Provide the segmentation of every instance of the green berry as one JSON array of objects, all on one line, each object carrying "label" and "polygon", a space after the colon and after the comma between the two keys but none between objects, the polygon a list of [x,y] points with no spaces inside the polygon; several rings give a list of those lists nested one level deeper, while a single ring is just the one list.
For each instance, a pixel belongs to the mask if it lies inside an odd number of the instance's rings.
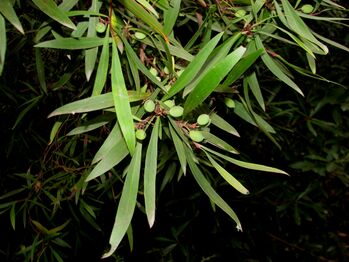
[{"label": "green berry", "polygon": [[203,141],[204,139],[204,137],[201,131],[197,130],[190,130],[189,135],[191,139],[195,142],[199,143]]},{"label": "green berry", "polygon": [[175,106],[175,104],[174,100],[166,100],[165,102],[164,100],[164,105],[168,107],[169,108],[171,108]]},{"label": "green berry", "polygon": [[141,129],[137,129],[136,134],[136,138],[139,140],[144,140],[146,138],[146,134],[145,130]]},{"label": "green berry", "polygon": [[144,107],[145,111],[149,112],[150,113],[154,111],[155,109],[155,102],[152,100],[148,100],[144,103]]},{"label": "green berry", "polygon": [[209,124],[211,121],[210,116],[207,114],[201,114],[197,119],[197,123],[201,126],[205,126]]},{"label": "green berry", "polygon": [[242,9],[240,9],[235,12],[235,16],[240,18],[245,16],[246,15],[246,11]]},{"label": "green berry", "polygon": [[96,25],[95,29],[98,33],[102,33],[105,32],[106,28],[106,25],[104,23],[100,22],[97,24]]},{"label": "green berry", "polygon": [[309,4],[306,4],[301,7],[301,11],[306,14],[309,14],[313,12],[314,11],[314,7],[313,6]]},{"label": "green berry", "polygon": [[225,105],[229,108],[235,108],[235,103],[233,99],[227,97],[227,98],[224,99],[224,101]]},{"label": "green berry", "polygon": [[140,32],[136,32],[134,35],[136,39],[141,40],[142,40],[147,37],[146,36],[145,34]]},{"label": "green berry", "polygon": [[184,111],[183,107],[179,106],[172,106],[174,107],[170,108],[169,113],[171,116],[177,118],[182,116],[183,115],[183,111]]}]

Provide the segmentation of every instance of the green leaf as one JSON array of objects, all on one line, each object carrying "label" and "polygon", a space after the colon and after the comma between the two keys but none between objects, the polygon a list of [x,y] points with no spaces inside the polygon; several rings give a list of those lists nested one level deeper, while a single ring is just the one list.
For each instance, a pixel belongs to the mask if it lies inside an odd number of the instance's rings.
[{"label": "green leaf", "polygon": [[150,26],[153,30],[161,35],[165,40],[168,44],[168,40],[166,34],[165,34],[162,26],[154,16],[149,13],[139,4],[134,0],[117,0],[120,2],[124,5],[126,9],[127,9],[131,12],[137,17]]},{"label": "green leaf", "polygon": [[50,133],[50,140],[48,144],[49,146],[54,140],[54,139],[56,136],[62,124],[62,122],[60,121],[56,121],[53,126]]},{"label": "green leaf", "polygon": [[[98,48],[99,47],[95,47],[87,50],[85,50],[85,74],[88,82],[90,78],[95,66],[97,58]],[[90,16],[89,19],[87,37],[96,37],[97,33],[96,30],[96,26],[98,22],[99,18],[94,16]],[[102,4],[97,0],[92,0],[92,3],[90,9],[89,7],[89,11],[95,12],[99,12],[99,10]]]},{"label": "green leaf", "polygon": [[261,40],[258,35],[256,35],[255,40],[256,48],[259,49],[263,49],[265,52],[261,57],[264,63],[268,68],[278,79],[282,81],[288,85],[296,91],[303,96],[305,96],[304,95],[300,88],[286,75],[269,55],[266,51],[263,45]]},{"label": "green leaf", "polygon": [[221,61],[219,62],[208,71],[198,84],[189,95],[184,104],[184,116],[190,112],[203,102],[214,90],[218,85],[242,57],[246,49],[241,46],[226,57]]},{"label": "green leaf", "polygon": [[44,13],[56,21],[69,28],[74,29],[77,27],[74,24],[69,18],[65,12],[58,8],[54,0],[32,0],[37,7]]},{"label": "green leaf", "polygon": [[104,44],[104,40],[103,38],[95,37],[84,37],[80,38],[60,38],[43,42],[40,43],[35,45],[34,47],[41,48],[51,48],[58,49],[75,50],[92,48],[103,45]]},{"label": "green leaf", "polygon": [[[85,181],[87,182],[95,178],[100,176],[105,173],[118,164],[129,154],[126,143],[125,143],[124,139],[118,139],[117,143],[112,147],[109,151],[95,167],[87,177]],[[121,137],[121,132],[120,135]]]},{"label": "green leaf", "polygon": [[219,138],[211,133],[206,131],[202,131],[202,133],[205,139],[205,141],[217,147],[227,151],[234,154],[239,154],[239,152],[233,147],[223,140]]},{"label": "green leaf", "polygon": [[206,155],[213,166],[226,181],[233,187],[238,191],[243,194],[249,194],[249,191],[236,179],[228,172],[221,166],[205,151]]},{"label": "green leaf", "polygon": [[333,46],[343,50],[347,52],[349,52],[349,48],[336,42],[332,40],[322,36],[314,32],[313,33],[314,35],[323,41]]},{"label": "green leaf", "polygon": [[162,83],[153,75],[149,72],[149,71],[140,60],[137,55],[134,51],[133,49],[125,38],[121,36],[121,38],[125,46],[125,50],[127,54],[128,59],[133,61],[139,70],[150,79],[150,80],[164,91],[166,91],[166,90]]},{"label": "green leaf", "polygon": [[231,163],[241,167],[244,168],[253,170],[266,172],[277,173],[288,175],[287,173],[279,169],[263,165],[257,164],[252,163],[234,159],[223,154],[219,153],[204,146],[201,147],[204,149],[204,150],[216,155],[221,158]]},{"label": "green leaf", "polygon": [[72,130],[68,133],[65,135],[69,136],[76,135],[88,132],[96,129],[100,127],[105,125],[111,121],[114,117],[113,117],[109,114],[102,114],[91,120],[86,122],[80,126],[77,127]]},{"label": "green leaf", "polygon": [[242,231],[241,223],[240,222],[236,214],[231,208],[217,193],[212,187],[199,168],[195,162],[193,158],[193,153],[190,148],[185,148],[186,150],[186,155],[190,169],[192,173],[194,178],[198,184],[204,192],[210,199],[210,200],[218,206],[236,222],[236,226],[238,230]]},{"label": "green leaf", "polygon": [[[97,152],[94,157],[92,161],[92,164],[94,164],[105,158],[113,147],[120,143],[120,140],[124,140],[123,139],[119,124],[116,122],[113,128],[106,139],[104,141],[102,145]],[[126,148],[126,143],[125,146]]]},{"label": "green leaf", "polygon": [[109,61],[109,26],[108,26],[105,37],[102,50],[100,57],[98,66],[95,80],[92,94],[93,96],[101,94],[106,82],[108,73]]},{"label": "green leaf", "polygon": [[234,68],[228,75],[222,85],[219,89],[224,89],[224,90],[228,88],[237,80],[238,80],[243,73],[252,66],[259,57],[263,52],[261,49],[248,54],[239,61]]},{"label": "green leaf", "polygon": [[160,118],[157,118],[155,124],[152,128],[152,132],[146,154],[145,162],[144,175],[144,189],[145,209],[149,225],[151,227],[153,226],[155,219],[155,212],[156,204],[155,206],[156,196],[156,180],[157,168],[158,148],[158,144],[159,126]]},{"label": "green leaf", "polygon": [[230,124],[217,114],[216,113],[212,113],[210,116],[211,120],[211,123],[217,127],[229,133],[238,137],[240,137],[240,136],[237,130]]},{"label": "green leaf", "polygon": [[221,38],[223,34],[224,33],[221,33],[216,36],[209,42],[201,50],[195,57],[187,67],[176,81],[167,94],[163,97],[163,101],[167,100],[185,88],[185,87],[189,82],[193,80],[196,75],[200,70],[210,54],[218,43]]},{"label": "green leaf", "polygon": [[0,51],[0,76],[2,75],[3,67],[4,69],[6,51],[7,43],[6,32],[6,28],[5,21],[2,15],[0,14]]},{"label": "green leaf", "polygon": [[36,68],[38,76],[38,81],[39,79],[40,86],[43,92],[47,94],[47,89],[45,75],[45,70],[44,65],[42,60],[41,51],[40,49],[35,49],[35,54]]},{"label": "green leaf", "polygon": [[174,26],[177,20],[180,8],[181,2],[181,0],[171,1],[171,6],[165,11],[164,12],[164,29],[163,29],[165,34],[168,35],[172,32]]},{"label": "green leaf", "polygon": [[46,232],[50,235],[54,235],[58,233],[58,232],[62,230],[69,224],[70,220],[69,218],[66,222],[61,225],[47,231],[49,232]]},{"label": "green leaf", "polygon": [[[99,95],[79,100],[65,105],[53,111],[48,117],[59,116],[57,115],[67,114],[84,113],[104,109],[109,108],[114,106],[113,94],[110,92],[105,94]],[[138,101],[146,99],[149,95],[149,93],[141,93],[134,91],[128,91],[128,101],[133,102]]]},{"label": "green leaf", "polygon": [[198,74],[185,88],[183,92],[183,97],[188,95],[197,85],[206,74],[207,72],[211,70],[211,68],[226,57],[230,51],[232,47],[241,37],[241,33],[237,32],[226,40],[226,41],[212,51],[207,60],[201,67]]},{"label": "green leaf", "polygon": [[80,0],[64,0],[60,3],[62,4],[59,4],[58,8],[64,11],[68,11],[72,9],[78,2]]},{"label": "green leaf", "polygon": [[131,108],[130,103],[124,79],[117,47],[115,41],[113,41],[112,46],[112,69],[111,77],[112,91],[114,103],[117,119],[119,123],[121,130],[127,145],[129,151],[132,156],[135,150],[136,142],[135,130]]},{"label": "green leaf", "polygon": [[281,0],[284,10],[286,19],[289,26],[293,31],[317,45],[323,50],[323,54],[327,54],[328,52],[328,48],[323,44],[316,39],[307,26],[299,16],[291,5],[288,0]]},{"label": "green leaf", "polygon": [[187,161],[185,156],[184,145],[182,141],[172,126],[170,124],[169,128],[175,148],[183,173],[186,174],[186,171]]},{"label": "green leaf", "polygon": [[11,207],[10,213],[10,217],[11,225],[13,229],[14,231],[15,229],[16,222],[15,218],[16,216],[15,207],[15,202]]},{"label": "green leaf", "polygon": [[265,106],[264,101],[259,84],[257,79],[256,74],[254,71],[252,74],[247,77],[247,81],[250,88],[253,94],[261,108],[265,111]]},{"label": "green leaf", "polygon": [[140,173],[141,163],[142,143],[137,143],[135,150],[135,152],[129,165],[125,181],[116,215],[115,221],[109,243],[110,243],[111,247],[109,252],[106,253],[101,257],[104,258],[111,256],[117,248],[126,233],[129,226],[131,222],[136,204],[136,200],[138,191]]},{"label": "green leaf", "polygon": [[13,7],[12,2],[14,1],[8,0],[1,0],[0,8],[0,12],[16,29],[23,34],[25,34],[25,33],[16,13]]}]

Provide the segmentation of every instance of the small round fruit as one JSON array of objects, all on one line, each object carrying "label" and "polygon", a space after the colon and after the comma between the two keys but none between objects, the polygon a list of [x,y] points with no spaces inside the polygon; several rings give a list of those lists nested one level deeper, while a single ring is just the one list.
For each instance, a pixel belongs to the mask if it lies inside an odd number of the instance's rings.
[{"label": "small round fruit", "polygon": [[145,130],[141,129],[137,129],[136,134],[136,138],[139,140],[144,140],[146,138],[146,134]]},{"label": "small round fruit", "polygon": [[164,105],[168,107],[169,108],[171,108],[175,106],[175,102],[172,100],[166,100],[165,102],[164,100]]},{"label": "small round fruit", "polygon": [[204,139],[204,137],[201,131],[197,130],[190,130],[189,135],[191,139],[195,142],[199,143],[203,141]]},{"label": "small round fruit", "polygon": [[201,114],[197,119],[197,123],[201,126],[205,126],[209,124],[210,124],[211,120],[209,115],[207,114]]},{"label": "small round fruit", "polygon": [[227,97],[227,98],[224,99],[224,101],[225,105],[229,108],[235,108],[235,103],[233,99]]},{"label": "small round fruit", "polygon": [[139,32],[135,32],[134,37],[135,35],[135,38],[139,40],[142,40],[147,37],[146,36],[144,33]]},{"label": "small round fruit", "polygon": [[172,106],[174,107],[170,108],[169,113],[171,116],[177,118],[182,116],[183,115],[183,111],[184,111],[183,107],[179,106]]},{"label": "small round fruit", "polygon": [[314,11],[314,7],[313,6],[309,4],[306,4],[301,7],[301,11],[306,14],[309,14],[313,12]]},{"label": "small round fruit", "polygon": [[242,9],[240,9],[235,12],[235,16],[240,18],[245,16],[246,15],[246,11]]},{"label": "small round fruit", "polygon": [[144,103],[144,107],[145,111],[150,113],[154,111],[155,110],[155,106],[156,106],[154,101],[152,100],[148,100]]},{"label": "small round fruit", "polygon": [[101,33],[105,32],[106,29],[106,25],[104,23],[100,22],[96,24],[95,30],[99,33]]}]

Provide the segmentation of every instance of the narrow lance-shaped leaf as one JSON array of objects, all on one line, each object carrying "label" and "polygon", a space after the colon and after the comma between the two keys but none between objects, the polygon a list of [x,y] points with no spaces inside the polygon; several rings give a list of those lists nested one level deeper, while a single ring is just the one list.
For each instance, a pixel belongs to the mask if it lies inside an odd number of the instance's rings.
[{"label": "narrow lance-shaped leaf", "polygon": [[167,36],[168,35],[172,32],[172,30],[175,24],[176,23],[180,8],[181,2],[181,0],[176,0],[171,2],[172,5],[164,12],[164,32]]},{"label": "narrow lance-shaped leaf", "polygon": [[223,154],[217,152],[204,146],[202,146],[203,149],[209,152],[218,156],[223,159],[232,163],[243,168],[259,171],[267,172],[278,173],[288,175],[286,172],[276,168],[258,164],[247,162],[235,159],[234,159]]},{"label": "narrow lance-shaped leaf", "polygon": [[115,251],[126,233],[129,226],[131,222],[136,204],[139,182],[141,163],[142,143],[137,143],[136,149],[129,166],[125,181],[116,215],[115,221],[109,243],[111,246],[110,251],[104,254],[102,258],[110,257]]},{"label": "narrow lance-shaped leaf", "polygon": [[44,65],[41,54],[41,50],[39,49],[35,49],[36,71],[37,69],[38,78],[40,85],[41,89],[47,94],[46,80],[45,77],[45,70]]},{"label": "narrow lance-shaped leaf", "polygon": [[169,128],[172,138],[179,161],[180,162],[183,173],[186,174],[186,169],[187,163],[185,155],[184,147],[185,147],[183,142],[182,142],[180,138],[175,131],[172,126],[169,126]]},{"label": "narrow lance-shaped leaf", "polygon": [[[95,66],[97,57],[98,49],[98,47],[94,47],[85,51],[85,75],[88,82],[90,78]],[[92,16],[90,16],[89,19],[87,37],[96,37],[97,33],[96,30],[96,26],[98,22],[98,17]],[[92,0],[92,3],[90,9],[89,7],[89,11],[96,12],[98,12],[101,6],[101,3],[97,0]]]},{"label": "narrow lance-shaped leaf", "polygon": [[51,48],[58,49],[75,50],[86,49],[95,47],[103,45],[104,41],[104,39],[103,38],[95,37],[83,37],[78,39],[74,38],[60,38],[43,42],[40,43],[35,45],[34,47],[41,48]]},{"label": "narrow lance-shaped leaf", "polygon": [[114,40],[112,43],[112,71],[111,75],[112,89],[114,104],[118,121],[123,135],[131,155],[133,155],[135,148],[136,142],[135,131],[132,112],[124,79],[117,47]]},{"label": "narrow lance-shaped leaf", "polygon": [[6,49],[7,45],[6,32],[6,28],[5,21],[2,15],[0,14],[0,51],[0,76],[1,76],[4,66],[5,61]]},{"label": "narrow lance-shaped leaf", "polygon": [[233,187],[238,191],[243,194],[249,194],[249,191],[234,177],[227,171],[221,166],[205,151],[207,157],[211,163],[212,165],[225,180]]},{"label": "narrow lance-shaped leaf", "polygon": [[100,57],[98,66],[95,80],[92,94],[93,96],[98,95],[102,93],[102,90],[105,85],[107,79],[109,62],[109,26],[108,26],[105,37],[102,50]]},{"label": "narrow lance-shaped leaf", "polygon": [[7,0],[1,0],[0,8],[0,12],[16,29],[23,34],[25,34],[22,26],[16,14],[12,4],[13,1]]},{"label": "narrow lance-shaped leaf", "polygon": [[144,175],[144,189],[145,209],[149,225],[151,228],[153,225],[155,220],[155,216],[156,186],[157,162],[158,154],[158,142],[159,126],[160,118],[157,118],[155,124],[152,128],[152,132],[146,154],[145,162]]},{"label": "narrow lance-shaped leaf", "polygon": [[220,33],[207,43],[195,57],[184,71],[176,81],[169,91],[168,94],[166,94],[162,100],[166,100],[170,98],[185,88],[185,87],[189,82],[193,80],[196,75],[200,70],[210,54],[218,43],[221,38],[223,34],[224,33]]},{"label": "narrow lance-shaped leaf", "polygon": [[153,30],[161,35],[165,40],[168,44],[168,39],[165,33],[164,33],[162,25],[159,23],[155,16],[154,16],[149,13],[139,4],[134,0],[117,0],[120,2],[131,12],[137,17],[143,21],[150,26]]},{"label": "narrow lance-shaped leaf", "polygon": [[204,192],[210,199],[210,200],[218,206],[236,222],[236,226],[238,230],[242,231],[241,223],[240,222],[236,214],[231,208],[217,193],[212,187],[193,159],[193,153],[190,148],[185,148],[186,152],[186,155],[190,169],[193,175],[193,176],[198,184]]},{"label": "narrow lance-shaped leaf", "polygon": [[72,29],[75,29],[76,27],[72,21],[69,18],[65,12],[58,8],[54,0],[32,0],[37,7],[44,13],[53,19],[65,26]]},{"label": "narrow lance-shaped leaf", "polygon": [[282,81],[288,85],[296,91],[303,96],[305,96],[304,95],[300,88],[285,74],[273,60],[266,51],[263,45],[261,40],[258,35],[256,35],[255,40],[256,48],[259,49],[263,49],[265,52],[261,57],[264,63],[268,68],[278,79]]},{"label": "narrow lance-shaped leaf", "polygon": [[[86,182],[98,177],[102,175],[111,169],[122,161],[129,153],[125,141],[122,139],[118,139],[114,146],[110,149],[108,153],[105,154],[102,159],[94,168],[91,172],[86,179]],[[118,135],[120,136],[123,134],[119,133]]]},{"label": "narrow lance-shaped leaf", "polygon": [[261,91],[256,74],[254,71],[252,74],[247,77],[248,84],[253,94],[261,108],[265,111],[265,106],[263,97]]},{"label": "narrow lance-shaped leaf", "polygon": [[211,70],[207,72],[205,76],[201,80],[198,84],[189,95],[184,104],[184,114],[188,114],[190,112],[203,102],[214,90],[218,85],[242,57],[246,49],[241,46],[230,54],[225,58],[214,66],[213,66]]},{"label": "narrow lance-shaped leaf", "polygon": [[[67,104],[53,111],[48,117],[51,117],[64,114],[84,113],[104,109],[109,108],[114,106],[113,94],[110,92],[105,94],[104,94],[83,99]],[[128,91],[128,101],[133,102],[138,101],[146,99],[149,95],[149,93],[141,93],[133,91]]]}]

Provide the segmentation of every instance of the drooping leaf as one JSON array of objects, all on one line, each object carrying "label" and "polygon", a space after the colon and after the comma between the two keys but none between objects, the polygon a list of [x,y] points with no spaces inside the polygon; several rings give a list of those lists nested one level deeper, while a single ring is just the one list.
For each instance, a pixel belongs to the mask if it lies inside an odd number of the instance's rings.
[{"label": "drooping leaf", "polygon": [[111,121],[114,117],[114,115],[112,114],[103,114],[99,116],[98,116],[95,118],[75,128],[65,135],[69,136],[81,134],[94,130],[105,125]]},{"label": "drooping leaf", "polygon": [[204,146],[202,146],[204,150],[216,155],[221,158],[225,160],[243,168],[259,171],[265,172],[278,173],[288,175],[286,172],[279,169],[263,165],[247,162],[235,159],[234,159],[223,154],[217,152]]},{"label": "drooping leaf", "polygon": [[171,32],[177,20],[180,8],[181,2],[181,0],[176,0],[171,2],[172,5],[164,12],[164,33],[168,36]]},{"label": "drooping leaf", "polygon": [[124,79],[117,47],[115,41],[113,41],[112,46],[112,69],[111,77],[112,91],[114,103],[117,119],[119,123],[121,130],[127,145],[129,151],[132,156],[135,149],[136,141],[135,130],[131,108],[126,86]]},{"label": "drooping leaf", "polygon": [[263,45],[261,40],[257,34],[255,40],[256,48],[259,49],[263,49],[265,52],[261,57],[264,63],[268,68],[278,79],[282,81],[288,85],[296,91],[303,96],[305,96],[304,95],[300,88],[286,75],[269,55],[266,51]]},{"label": "drooping leaf", "polygon": [[106,139],[104,141],[102,145],[97,152],[94,157],[92,161],[92,164],[94,164],[98,162],[107,156],[110,150],[119,143],[119,141],[123,139],[119,124],[116,122],[113,128]]},{"label": "drooping leaf", "polygon": [[20,33],[25,34],[24,30],[13,7],[12,2],[14,1],[6,0],[1,0],[0,9],[0,13],[17,29]]},{"label": "drooping leaf", "polygon": [[211,123],[217,127],[229,133],[238,137],[240,137],[239,133],[238,132],[231,124],[226,121],[221,117],[217,114],[216,113],[212,113],[210,116],[211,120]]},{"label": "drooping leaf", "polygon": [[58,8],[54,0],[32,0],[37,7],[44,13],[56,21],[69,28],[74,29],[77,27],[74,24],[69,18],[65,12]]},{"label": "drooping leaf", "polygon": [[39,49],[35,49],[35,54],[36,68],[38,76],[38,81],[39,79],[40,86],[43,92],[47,94],[47,89],[45,75],[45,70],[44,65],[41,54],[41,50]]},{"label": "drooping leaf", "polygon": [[[88,82],[90,78],[95,66],[97,58],[98,48],[99,47],[95,47],[84,51],[86,52],[85,53],[85,75]],[[96,26],[98,22],[98,17],[92,16],[90,16],[89,19],[87,37],[96,37],[97,33],[96,30]],[[98,12],[102,4],[99,0],[92,0],[91,7],[90,5],[89,11],[96,12]]]},{"label": "drooping leaf", "polygon": [[156,184],[157,165],[158,153],[158,142],[159,126],[160,118],[157,118],[155,124],[152,128],[152,132],[146,154],[145,162],[144,175],[144,191],[145,209],[149,225],[151,228],[153,225],[155,220],[155,216]]},{"label": "drooping leaf", "polygon": [[196,181],[201,188],[210,199],[210,200],[218,206],[236,222],[236,226],[238,230],[242,231],[241,223],[240,222],[236,214],[231,208],[217,193],[212,187],[193,159],[193,154],[190,148],[185,148],[186,152],[186,155],[190,169]]},{"label": "drooping leaf", "polygon": [[87,175],[86,182],[87,182],[102,175],[121,162],[129,153],[127,146],[124,140],[125,139],[119,139],[117,142],[102,159],[94,168],[88,176]]},{"label": "drooping leaf", "polygon": [[221,33],[216,36],[203,48],[201,50],[195,57],[184,71],[176,81],[167,94],[163,97],[163,101],[168,99],[172,97],[183,89],[184,89],[187,84],[194,79],[195,75],[198,73],[202,66],[205,62],[210,54],[218,43],[221,38],[223,34],[224,33]]},{"label": "drooping leaf", "polygon": [[168,44],[168,39],[164,31],[162,26],[158,21],[156,17],[146,11],[142,5],[141,5],[134,0],[117,0],[120,2],[124,5],[126,9],[127,9],[131,12],[137,17],[147,24],[156,32],[162,36]]},{"label": "drooping leaf", "polygon": [[265,111],[265,106],[264,101],[259,84],[257,79],[256,74],[254,71],[252,74],[247,77],[247,81],[250,88],[253,94],[261,108]]},{"label": "drooping leaf", "polygon": [[141,163],[142,143],[137,143],[134,154],[131,161],[127,172],[125,181],[118,207],[114,224],[109,242],[111,246],[110,251],[104,254],[102,258],[110,257],[115,251],[126,233],[129,226],[131,222],[136,204],[136,200],[138,191],[140,173]]},{"label": "drooping leaf", "polygon": [[103,45],[102,51],[100,57],[98,66],[95,80],[92,94],[93,96],[100,95],[102,92],[103,88],[105,85],[107,79],[109,63],[109,25],[106,31],[105,39]]},{"label": "drooping leaf", "polygon": [[205,139],[205,141],[217,147],[227,151],[234,154],[239,154],[239,152],[233,147],[225,141],[222,139],[218,137],[207,131],[202,131],[202,133]]},{"label": "drooping leaf", "polygon": [[205,74],[205,75],[198,84],[192,91],[187,98],[184,104],[184,115],[189,113],[204,101],[214,90],[218,85],[224,78],[233,68],[243,55],[246,49],[241,46],[235,50],[221,61],[211,68],[211,70]]},{"label": "drooping leaf", "polygon": [[205,151],[207,157],[211,163],[212,165],[225,180],[233,187],[238,191],[243,194],[249,194],[249,191],[233,176],[215,161],[210,155],[210,154]]},{"label": "drooping leaf", "polygon": [[[84,113],[104,109],[109,108],[114,106],[113,94],[110,92],[105,94],[99,95],[79,100],[65,105],[53,111],[48,117],[51,117],[64,114]],[[146,99],[149,95],[149,93],[141,93],[133,91],[128,91],[128,101],[133,102],[138,101]]]},{"label": "drooping leaf", "polygon": [[4,69],[6,51],[7,43],[6,32],[6,28],[5,21],[2,15],[0,14],[0,51],[0,76],[2,75],[3,67]]},{"label": "drooping leaf", "polygon": [[169,126],[169,128],[171,135],[179,161],[180,162],[183,173],[186,174],[186,169],[187,163],[185,155],[184,146],[182,141],[172,126]]},{"label": "drooping leaf", "polygon": [[41,48],[52,48],[56,49],[75,50],[92,48],[103,45],[104,41],[104,39],[103,38],[95,37],[83,37],[81,38],[60,38],[52,40],[45,41],[35,45],[34,47]]},{"label": "drooping leaf", "polygon": [[49,145],[53,142],[62,124],[62,122],[60,121],[56,121],[53,126],[50,133],[50,140],[48,144]]}]

